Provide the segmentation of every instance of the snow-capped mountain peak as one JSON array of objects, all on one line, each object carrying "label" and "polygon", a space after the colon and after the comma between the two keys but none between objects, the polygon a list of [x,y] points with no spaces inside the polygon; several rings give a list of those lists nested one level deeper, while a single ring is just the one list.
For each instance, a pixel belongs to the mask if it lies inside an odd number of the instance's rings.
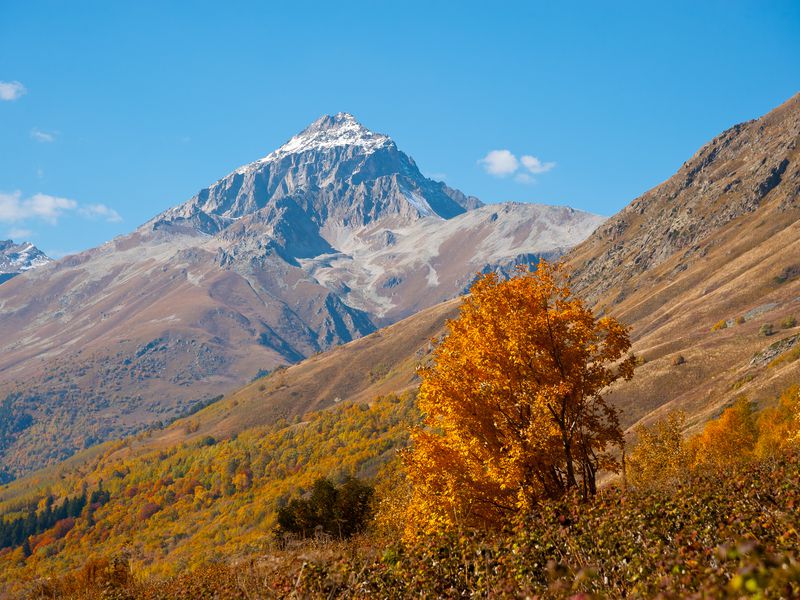
[{"label": "snow-capped mountain peak", "polygon": [[204,233],[216,233],[244,217],[263,211],[262,216],[273,219],[292,213],[294,226],[300,227],[300,221],[309,221],[331,243],[355,232],[362,227],[384,219],[407,222],[430,217],[448,219],[481,205],[479,200],[425,177],[410,157],[399,150],[389,136],[371,131],[358,122],[352,114],[342,112],[320,117],[272,153],[261,159],[243,166],[204,189],[187,202],[158,216],[144,227],[160,227],[167,223],[183,222]]},{"label": "snow-capped mountain peak", "polygon": [[334,115],[324,115],[316,120],[300,133],[294,136],[279,148],[263,158],[237,169],[235,173],[242,174],[258,168],[267,163],[278,161],[288,155],[297,154],[314,150],[319,151],[344,146],[356,146],[365,154],[369,154],[380,148],[393,144],[392,140],[387,135],[373,132],[365,127],[350,113],[340,112]]},{"label": "snow-capped mountain peak", "polygon": [[0,240],[0,283],[7,280],[15,275],[44,265],[53,261],[32,244],[28,242],[24,242],[17,244],[10,240]]},{"label": "snow-capped mountain peak", "polygon": [[341,112],[334,115],[326,115],[321,117],[270,155],[276,158],[288,154],[294,154],[313,149],[317,150],[340,146],[360,146],[367,152],[373,151],[378,148],[391,143],[391,139],[386,135],[372,132],[358,122],[352,114]]}]

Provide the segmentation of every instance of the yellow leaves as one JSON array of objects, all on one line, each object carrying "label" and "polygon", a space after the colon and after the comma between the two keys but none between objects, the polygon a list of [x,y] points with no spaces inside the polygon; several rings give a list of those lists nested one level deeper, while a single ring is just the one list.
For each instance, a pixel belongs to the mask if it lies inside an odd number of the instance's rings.
[{"label": "yellow leaves", "polygon": [[[306,490],[317,477],[348,472],[368,477],[396,455],[393,449],[406,445],[409,427],[419,420],[411,392],[401,395],[377,399],[368,407],[342,402],[333,409],[312,414],[304,425],[292,425],[286,422],[241,433],[237,438],[219,440],[210,446],[178,445],[134,456],[109,453],[98,461],[94,471],[85,475],[76,473],[61,481],[66,495],[74,495],[84,479],[92,483],[92,490],[100,478],[111,495],[110,501],[94,511],[92,523],[81,517],[67,536],[48,547],[48,555],[41,554],[39,562],[28,560],[26,577],[40,577],[79,566],[89,551],[110,555],[129,546],[133,536],[137,542],[131,549],[136,563],[152,565],[153,573],[163,576],[209,558],[211,550],[230,557],[239,553],[255,538],[268,536],[277,501]],[[8,553],[0,553],[0,583],[21,579],[18,569],[9,562]],[[149,519],[140,520],[140,511],[149,501],[162,508]]]},{"label": "yellow leaves", "polygon": [[[585,491],[592,492],[597,463],[614,464],[602,454],[606,444],[622,440],[615,413],[605,402],[599,392],[620,377],[630,378],[633,367],[632,359],[621,360],[630,347],[626,328],[608,316],[598,321],[579,299],[571,297],[562,268],[542,261],[536,273],[522,270],[518,276],[502,283],[494,273],[479,278],[462,304],[458,318],[448,323],[449,335],[434,349],[432,366],[419,370],[422,382],[417,402],[431,430],[413,433],[414,453],[407,455],[406,464],[414,492],[409,521],[446,521],[450,526],[500,523],[519,506],[531,507],[539,496],[557,495],[576,483],[572,462],[581,462]],[[605,365],[617,362],[616,370]]]},{"label": "yellow leaves", "polygon": [[737,463],[744,462],[752,458],[754,448],[758,438],[758,431],[755,417],[751,403],[746,398],[740,398],[734,405],[726,409],[718,419],[707,424],[702,434],[692,439],[690,443],[690,448],[694,455],[696,465],[701,465],[713,468],[720,468]]},{"label": "yellow leaves", "polygon": [[671,413],[668,418],[649,427],[638,427],[637,432],[638,441],[628,461],[630,481],[636,486],[663,487],[672,485],[695,470],[704,469],[714,472],[731,471],[755,459],[773,458],[783,455],[790,449],[800,445],[800,387],[794,386],[782,394],[776,407],[768,408],[756,414],[749,400],[741,398],[724,410],[718,419],[708,422],[701,433],[685,440],[682,433],[686,420],[682,413]]},{"label": "yellow leaves", "polygon": [[758,422],[759,436],[755,449],[756,454],[761,458],[772,456],[783,452],[787,447],[800,445],[800,386],[793,386],[782,394],[776,407],[764,410],[759,416]]},{"label": "yellow leaves", "polygon": [[233,483],[237,491],[241,492],[246,490],[250,488],[251,482],[251,477],[249,473],[243,472],[238,472],[233,478]]},{"label": "yellow leaves", "polygon": [[691,459],[683,437],[683,430],[686,418],[684,413],[673,412],[664,420],[658,422],[651,426],[640,426],[636,429],[637,443],[628,459],[629,477],[632,484],[638,487],[669,487],[682,479],[691,466]]}]

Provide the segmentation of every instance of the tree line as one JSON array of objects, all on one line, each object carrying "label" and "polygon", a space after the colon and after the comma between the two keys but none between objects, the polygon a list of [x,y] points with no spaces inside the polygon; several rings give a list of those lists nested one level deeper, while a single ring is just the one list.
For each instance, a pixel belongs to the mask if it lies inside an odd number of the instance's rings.
[{"label": "tree line", "polygon": [[89,506],[99,506],[106,503],[110,498],[109,492],[101,488],[92,492],[88,497],[85,491],[81,494],[73,497],[66,497],[56,506],[54,496],[49,495],[45,498],[44,507],[40,510],[35,507],[29,509],[25,515],[9,520],[0,520],[0,549],[27,545],[29,537],[43,533],[55,526],[58,522],[68,518],[76,518],[81,515],[88,502]]}]

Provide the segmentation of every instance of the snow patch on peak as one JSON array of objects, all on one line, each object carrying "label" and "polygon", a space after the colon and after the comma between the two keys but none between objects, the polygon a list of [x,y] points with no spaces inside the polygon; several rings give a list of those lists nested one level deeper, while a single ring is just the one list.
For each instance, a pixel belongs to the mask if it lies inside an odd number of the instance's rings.
[{"label": "snow patch on peak", "polygon": [[425,217],[434,215],[435,213],[425,198],[417,192],[403,189],[403,193],[410,204],[419,212],[420,216]]},{"label": "snow patch on peak", "polygon": [[357,121],[354,116],[349,113],[340,112],[335,115],[328,115],[322,116],[279,148],[265,157],[241,167],[234,172],[238,174],[245,174],[262,166],[267,163],[274,162],[288,155],[301,153],[314,150],[324,150],[341,146],[359,146],[365,154],[369,154],[380,148],[390,145],[393,141],[386,135],[372,132]]},{"label": "snow patch on peak", "polygon": [[19,244],[15,244],[12,240],[0,240],[0,275],[14,273],[19,273],[40,267],[53,261],[30,242],[23,242]]}]

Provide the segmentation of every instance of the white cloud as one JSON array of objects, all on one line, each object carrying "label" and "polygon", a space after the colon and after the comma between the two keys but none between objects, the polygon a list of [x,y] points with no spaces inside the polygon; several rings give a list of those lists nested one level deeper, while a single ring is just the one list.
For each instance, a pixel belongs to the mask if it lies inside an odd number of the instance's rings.
[{"label": "white cloud", "polygon": [[555,162],[543,162],[537,157],[529,155],[523,155],[520,160],[523,166],[532,173],[537,174],[545,173],[551,170],[556,166]]},{"label": "white cloud", "polygon": [[37,194],[23,200],[20,191],[16,191],[10,194],[0,192],[0,221],[15,222],[31,218],[39,218],[51,224],[56,224],[61,215],[66,211],[72,210],[77,207],[77,201],[43,194]]},{"label": "white cloud", "polygon": [[0,100],[5,101],[12,101],[17,99],[24,95],[27,91],[24,85],[17,81],[5,82],[0,80]]},{"label": "white cloud", "polygon": [[38,217],[53,225],[57,223],[62,214],[67,211],[74,210],[79,204],[75,201],[67,198],[57,197],[39,193],[24,201],[19,205],[33,217]]},{"label": "white cloud", "polygon": [[117,211],[103,204],[91,204],[80,207],[78,212],[85,217],[91,219],[103,219],[109,222],[121,222],[122,218]]},{"label": "white cloud", "polygon": [[49,132],[43,131],[37,128],[33,128],[30,133],[30,137],[35,140],[39,142],[46,143],[51,143],[55,141],[57,134]]},{"label": "white cloud", "polygon": [[75,200],[39,193],[27,198],[23,198],[19,190],[9,193],[0,192],[0,222],[14,223],[32,219],[41,220],[51,225],[56,225],[61,217],[67,213],[74,213],[89,219],[103,219],[109,222],[118,222],[123,220],[117,211],[103,204],[97,204],[81,205]]},{"label": "white cloud", "polygon": [[486,172],[497,177],[507,177],[516,173],[514,180],[520,183],[529,184],[536,181],[530,174],[540,174],[548,172],[556,166],[556,162],[542,162],[539,158],[527,154],[518,159],[512,152],[506,149],[491,151],[483,158],[477,162],[482,165]]},{"label": "white cloud", "polygon": [[18,242],[23,240],[27,240],[33,233],[31,230],[22,228],[12,228],[6,233],[6,237],[10,239],[14,240]]},{"label": "white cloud", "polygon": [[500,177],[505,177],[515,172],[519,168],[519,163],[516,157],[507,149],[492,150],[483,158],[478,161],[489,174]]}]

